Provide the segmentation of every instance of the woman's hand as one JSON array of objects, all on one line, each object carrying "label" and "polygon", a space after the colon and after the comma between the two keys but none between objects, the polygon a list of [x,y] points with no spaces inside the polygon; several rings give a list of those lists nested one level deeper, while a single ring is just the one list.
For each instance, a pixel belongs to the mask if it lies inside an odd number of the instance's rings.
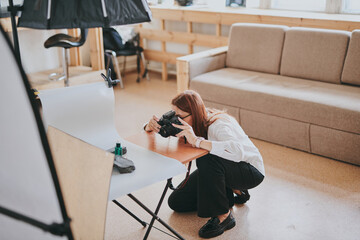
[{"label": "woman's hand", "polygon": [[150,120],[148,124],[146,125],[145,130],[145,131],[149,132],[152,131],[156,131],[154,132],[158,133],[161,127],[158,123],[159,119],[159,118],[154,115],[153,116]]},{"label": "woman's hand", "polygon": [[180,137],[184,136],[190,144],[195,145],[195,144],[197,137],[194,132],[191,126],[186,122],[180,118],[178,118],[179,120],[183,125],[171,124],[175,127],[184,130],[182,131],[176,135],[176,137]]}]

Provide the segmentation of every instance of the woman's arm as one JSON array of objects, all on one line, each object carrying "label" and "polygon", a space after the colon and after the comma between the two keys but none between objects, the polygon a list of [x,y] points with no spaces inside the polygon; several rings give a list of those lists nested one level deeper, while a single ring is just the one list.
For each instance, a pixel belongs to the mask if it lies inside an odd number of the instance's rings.
[{"label": "woman's arm", "polygon": [[259,154],[258,150],[245,133],[235,119],[219,119],[209,127],[208,136],[212,141],[212,148],[210,153],[229,160],[236,162],[244,161],[247,159]]},{"label": "woman's arm", "polygon": [[173,126],[179,128],[183,130],[183,131],[176,135],[178,137],[182,137],[182,136],[186,137],[187,141],[194,146],[196,146],[196,141],[200,140],[201,141],[199,145],[198,144],[199,148],[201,148],[210,151],[211,151],[212,147],[212,142],[204,139],[205,140],[201,140],[199,139],[201,138],[196,136],[191,126],[180,118],[179,117],[179,121],[184,125],[179,125],[173,124]]},{"label": "woman's arm", "polygon": [[[240,126],[233,124],[239,124],[236,122],[232,122],[228,120],[217,119],[209,128],[208,135],[211,140],[202,140],[198,146],[211,152],[210,153],[218,156],[232,161],[239,162],[244,159],[245,154],[250,154],[254,150],[253,147],[247,136],[243,132]],[[175,136],[179,137],[186,136],[187,141],[194,146],[196,145],[196,142],[199,137],[195,135],[191,126],[181,119],[178,120],[184,125],[179,125],[173,124],[173,126],[184,130]]]},{"label": "woman's arm", "polygon": [[202,140],[200,143],[200,148],[207,150],[210,152],[212,149],[212,142],[208,140]]}]

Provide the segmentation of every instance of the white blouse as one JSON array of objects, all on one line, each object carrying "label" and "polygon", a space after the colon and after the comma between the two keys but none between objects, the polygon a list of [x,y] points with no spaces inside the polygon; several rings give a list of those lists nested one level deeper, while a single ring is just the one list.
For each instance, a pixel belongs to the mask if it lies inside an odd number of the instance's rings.
[{"label": "white blouse", "polygon": [[227,114],[220,114],[216,116],[217,120],[209,126],[208,131],[208,140],[212,142],[212,148],[210,152],[212,154],[223,158],[231,161],[238,162],[243,161],[249,163],[265,176],[265,171],[262,157],[259,151],[249,138],[235,119]]}]

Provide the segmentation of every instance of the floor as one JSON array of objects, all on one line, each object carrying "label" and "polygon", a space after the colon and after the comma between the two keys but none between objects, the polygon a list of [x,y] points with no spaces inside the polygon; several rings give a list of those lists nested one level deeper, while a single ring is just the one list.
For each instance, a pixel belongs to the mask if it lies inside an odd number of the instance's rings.
[{"label": "floor", "polygon": [[[318,239],[349,239],[358,240],[360,235],[360,167],[295,150],[259,140],[252,139],[264,158],[266,173],[266,177],[263,183],[255,189],[250,190],[251,198],[246,204],[233,207],[233,214],[236,219],[236,227],[213,239],[290,239],[295,240]],[[170,101],[176,94],[176,81],[174,76],[165,82],[161,81],[161,74],[151,73],[151,81],[143,80],[139,83],[135,82],[136,74],[128,74],[124,80],[125,88],[115,87],[116,108],[115,113],[116,126],[121,136],[126,137],[137,133],[142,127],[154,114],[158,116],[170,109]],[[111,202],[109,202],[107,214],[105,236],[105,240],[136,239],[142,239],[146,231],[140,224]],[[179,214],[172,211],[167,205],[168,192],[159,214],[162,219],[168,223],[186,239],[199,239],[197,231],[208,220],[197,217],[196,213]],[[150,208],[154,210],[162,192],[165,182],[161,182],[132,193]],[[143,220],[149,223],[151,217],[126,196],[116,199]],[[148,239],[165,240],[174,238],[160,231],[165,229],[156,222],[157,229],[152,230]],[[179,183],[184,176],[174,177],[174,183]]]},{"label": "floor", "polygon": [[[251,199],[246,204],[235,206],[232,210],[236,220],[237,227],[214,239],[327,239],[360,239],[360,167],[355,166],[262,141],[253,139],[263,156],[266,170],[266,178],[261,185],[250,191]],[[152,73],[150,81],[142,80],[141,84],[135,83],[136,75],[132,73],[124,78],[125,89],[115,88],[116,103],[116,125],[120,135],[125,137],[137,133],[148,119],[154,114],[158,116],[170,109],[170,101],[176,94],[176,81],[174,77],[166,82],[161,81],[161,75]],[[141,225],[119,208],[110,202],[108,206],[105,236],[106,240],[125,239],[142,239],[146,231]],[[160,211],[159,216],[176,230],[186,239],[198,239],[197,230],[208,220],[197,217],[196,213],[179,214],[174,212],[168,207],[166,198]],[[161,182],[133,193],[149,207],[154,210],[166,182]],[[117,199],[146,222],[150,223],[150,217],[127,197]],[[148,239],[172,239],[172,237],[163,233],[153,228]],[[184,176],[179,176],[174,179],[174,183],[179,183]],[[155,224],[159,229],[165,230],[160,224]]]}]

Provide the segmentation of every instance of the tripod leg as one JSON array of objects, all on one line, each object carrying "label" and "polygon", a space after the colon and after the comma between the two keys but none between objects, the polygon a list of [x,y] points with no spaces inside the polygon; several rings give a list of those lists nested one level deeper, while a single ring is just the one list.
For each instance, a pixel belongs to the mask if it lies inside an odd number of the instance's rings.
[{"label": "tripod leg", "polygon": [[153,212],[143,204],[136,198],[131,194],[128,194],[128,196],[132,199],[140,206],[146,211],[153,217],[150,223],[146,233],[144,237],[144,240],[146,240],[147,239],[155,220],[159,221],[161,224],[174,234],[180,239],[183,240],[184,238],[166,223],[161,219],[157,216],[167,191],[170,185],[170,180],[172,179],[168,179],[165,187],[156,209],[155,212]]},{"label": "tripod leg", "polygon": [[116,70],[116,74],[118,78],[118,79],[120,82],[120,87],[123,88],[124,88],[122,79],[121,72],[119,66],[119,65],[116,54],[115,52],[112,52],[113,65],[115,66]]},{"label": "tripod leg", "polygon": [[144,67],[144,72],[142,77],[144,78],[145,76],[147,80],[150,80],[148,74],[148,63],[145,59],[144,54],[145,53],[141,52],[141,59],[143,63]]},{"label": "tripod leg", "polygon": [[113,200],[114,203],[122,209],[136,220],[144,227],[146,227],[146,223],[140,219],[130,211],[117,201],[115,200]]},{"label": "tripod leg", "polygon": [[139,84],[140,80],[140,56],[138,55],[140,55],[138,51],[137,56],[137,78],[136,82],[138,82]]},{"label": "tripod leg", "polygon": [[[122,79],[121,72],[119,67],[119,63],[117,57],[116,52],[111,50],[105,50],[105,54],[107,57],[107,61],[108,63],[106,67],[106,70],[109,69],[111,61],[116,77],[120,82],[120,87],[123,88],[124,88]],[[111,59],[110,57],[111,55]]]}]

